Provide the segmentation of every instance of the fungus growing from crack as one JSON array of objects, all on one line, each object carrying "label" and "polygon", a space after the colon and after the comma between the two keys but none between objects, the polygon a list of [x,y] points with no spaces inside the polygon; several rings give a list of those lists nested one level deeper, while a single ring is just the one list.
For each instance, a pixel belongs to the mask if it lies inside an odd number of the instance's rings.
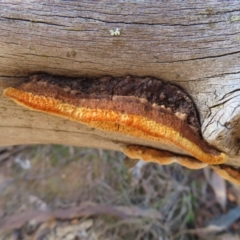
[{"label": "fungus growing from crack", "polygon": [[[201,136],[200,125],[198,119],[196,110],[192,101],[188,95],[179,87],[151,77],[133,77],[129,76],[113,78],[114,77],[104,77],[97,79],[89,79],[81,78],[79,79],[53,76],[45,74],[37,74],[30,77],[28,81],[15,88],[10,87],[4,90],[4,95],[17,103],[30,109],[58,116],[106,131],[132,136],[149,142],[153,142],[173,147],[177,150],[173,153],[140,146],[125,146],[121,149],[130,157],[134,157],[142,158],[146,161],[153,161],[162,164],[168,164],[172,162],[176,162],[189,168],[201,168],[209,164],[220,164],[226,162],[226,155],[220,152],[205,142]],[[177,153],[184,154],[178,156]]]},{"label": "fungus growing from crack", "polygon": [[122,147],[122,151],[129,157],[133,159],[140,159],[147,162],[153,162],[158,163],[162,165],[167,165],[175,162],[181,165],[190,169],[200,169],[205,167],[209,165],[201,162],[192,157],[180,155],[166,151],[161,150],[157,149],[154,149],[147,147],[133,145],[129,145],[123,148]]}]

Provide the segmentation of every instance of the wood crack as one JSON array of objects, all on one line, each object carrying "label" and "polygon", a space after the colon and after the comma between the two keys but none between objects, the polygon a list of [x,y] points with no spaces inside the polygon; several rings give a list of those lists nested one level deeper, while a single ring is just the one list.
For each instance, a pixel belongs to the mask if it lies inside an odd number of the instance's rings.
[{"label": "wood crack", "polygon": [[23,18],[9,17],[4,17],[2,15],[0,19],[4,19],[9,20],[18,21],[32,23],[37,24],[37,23],[49,25],[54,26],[66,27],[68,26],[64,25],[53,23],[48,22],[40,21],[33,19],[35,20],[21,19]]}]

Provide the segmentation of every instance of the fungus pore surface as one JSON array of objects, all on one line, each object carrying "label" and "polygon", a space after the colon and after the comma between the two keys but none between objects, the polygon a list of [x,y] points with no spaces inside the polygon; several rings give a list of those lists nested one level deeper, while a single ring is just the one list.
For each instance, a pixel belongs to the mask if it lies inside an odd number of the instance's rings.
[{"label": "fungus pore surface", "polygon": [[131,136],[152,142],[161,143],[174,146],[182,150],[192,157],[180,155],[178,158],[174,153],[148,148],[141,146],[126,146],[122,149],[129,157],[136,158],[141,158],[146,161],[152,161],[164,164],[175,162],[190,168],[201,168],[209,164],[220,164],[226,162],[226,155],[220,152],[211,146],[202,138],[197,113],[193,103],[189,96],[179,87],[151,77],[133,77],[129,76],[113,78],[108,76],[96,79],[78,78],[80,79],[46,75],[48,74],[37,74],[30,77],[29,80],[14,88],[11,87],[4,90],[4,95],[17,103],[30,109],[47,113],[75,121],[103,130]]}]

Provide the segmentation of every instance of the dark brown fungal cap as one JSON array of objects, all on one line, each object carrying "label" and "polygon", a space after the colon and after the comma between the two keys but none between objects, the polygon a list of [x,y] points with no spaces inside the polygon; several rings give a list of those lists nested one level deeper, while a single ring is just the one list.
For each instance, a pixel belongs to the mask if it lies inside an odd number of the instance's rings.
[{"label": "dark brown fungal cap", "polygon": [[[38,94],[41,92],[41,94],[49,97],[51,92],[51,97],[57,98],[61,96],[62,99],[64,94],[59,94],[58,89],[72,95],[72,98],[74,94],[77,99],[85,98],[96,99],[113,99],[115,96],[115,102],[117,100],[116,96],[125,97],[124,100],[127,104],[127,100],[133,101],[133,99],[138,99],[135,101],[145,101],[145,111],[149,108],[150,110],[154,106],[170,111],[183,120],[196,131],[198,135],[201,135],[200,126],[196,110],[192,100],[183,90],[176,86],[168,83],[165,83],[161,80],[150,77],[135,77],[129,76],[113,78],[108,76],[97,79],[79,78],[73,78],[54,76],[43,74],[38,74],[31,76],[28,82],[36,83],[35,88],[31,83],[31,86],[26,83],[20,86],[20,90],[29,91]],[[47,92],[45,88],[51,88],[51,91]],[[56,88],[56,92],[52,90]]]},{"label": "dark brown fungal cap", "polygon": [[218,156],[219,152],[204,141],[201,136],[200,126],[197,115],[197,112],[191,99],[185,92],[178,87],[150,77],[134,77],[128,76],[115,78],[111,77],[104,77],[97,79],[77,78],[70,78],[55,76],[44,74],[37,74],[30,77],[31,78],[16,89],[35,94],[60,100],[61,102],[74,105],[78,107],[83,107],[93,109],[102,109],[141,116],[152,120],[163,125],[174,129],[184,137],[200,147],[203,151]]}]

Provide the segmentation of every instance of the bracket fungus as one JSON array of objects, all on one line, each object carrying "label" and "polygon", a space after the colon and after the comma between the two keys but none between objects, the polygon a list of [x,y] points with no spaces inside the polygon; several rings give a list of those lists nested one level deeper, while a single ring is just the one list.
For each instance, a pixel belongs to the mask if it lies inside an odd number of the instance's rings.
[{"label": "bracket fungus", "polygon": [[217,172],[221,175],[226,178],[226,174],[221,173],[229,170],[216,166],[227,162],[227,157],[224,153],[220,152],[206,142],[202,137],[196,109],[190,97],[179,87],[151,77],[133,77],[129,76],[113,78],[109,76],[96,79],[77,78],[72,78],[53,76],[46,74],[35,74],[19,86],[15,88],[10,87],[4,90],[4,95],[19,104],[33,110],[59,116],[70,120],[79,122],[94,128],[126,135],[141,139],[147,142],[154,142],[161,145],[171,146],[174,151],[170,152],[163,148],[155,149],[145,146],[124,145],[121,150],[131,158],[137,158],[162,164],[168,164],[175,162],[192,169],[202,168],[208,165],[214,165]]}]

